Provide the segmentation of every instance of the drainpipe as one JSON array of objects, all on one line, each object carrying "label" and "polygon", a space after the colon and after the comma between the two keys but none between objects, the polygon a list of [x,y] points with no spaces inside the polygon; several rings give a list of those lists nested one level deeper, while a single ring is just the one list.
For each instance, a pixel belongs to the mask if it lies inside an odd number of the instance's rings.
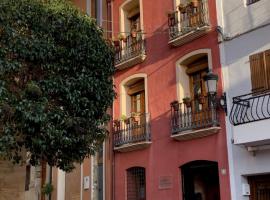
[{"label": "drainpipe", "polygon": [[[53,167],[49,166],[49,184],[52,185],[52,168]],[[51,200],[52,196],[51,192],[49,195],[49,200]]]}]

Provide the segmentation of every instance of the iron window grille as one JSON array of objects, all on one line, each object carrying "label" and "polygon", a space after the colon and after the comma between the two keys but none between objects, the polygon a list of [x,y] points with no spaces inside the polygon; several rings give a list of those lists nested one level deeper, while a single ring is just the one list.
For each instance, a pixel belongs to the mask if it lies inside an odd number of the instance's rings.
[{"label": "iron window grille", "polygon": [[145,168],[141,167],[133,167],[128,169],[127,170],[127,199],[130,200],[146,200],[146,183],[145,172]]}]

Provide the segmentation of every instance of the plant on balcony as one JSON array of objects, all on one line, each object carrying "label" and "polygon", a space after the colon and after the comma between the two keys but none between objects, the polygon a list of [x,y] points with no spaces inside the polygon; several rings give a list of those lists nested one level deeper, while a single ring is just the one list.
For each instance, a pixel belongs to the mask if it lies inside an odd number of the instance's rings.
[{"label": "plant on balcony", "polygon": [[141,115],[141,113],[139,112],[133,112],[132,111],[131,116],[134,120],[134,121],[138,121],[136,122],[140,121]]},{"label": "plant on balcony", "polygon": [[178,7],[178,11],[179,9],[180,13],[186,13],[186,6],[183,4],[179,4]]},{"label": "plant on balcony", "polygon": [[200,104],[205,104],[206,99],[205,98],[203,94],[199,94],[198,96],[198,100]]},{"label": "plant on balcony", "polygon": [[135,30],[132,30],[131,33],[131,37],[133,38],[137,38],[137,33],[139,33]]},{"label": "plant on balcony", "polygon": [[124,34],[120,33],[118,35],[118,40],[121,41],[126,42],[127,40],[127,39]]},{"label": "plant on balcony", "polygon": [[52,184],[51,183],[47,183],[43,185],[42,190],[41,192],[45,195],[48,196],[53,192],[53,188],[54,189]]},{"label": "plant on balcony", "polygon": [[175,110],[173,111],[178,111],[179,109],[179,103],[176,99],[175,101],[171,102],[170,106],[171,104],[171,107]]},{"label": "plant on balcony", "polygon": [[119,128],[120,126],[120,122],[121,124],[120,120],[114,120],[113,123],[115,127]]},{"label": "plant on balcony", "polygon": [[191,6],[196,8],[199,7],[200,0],[188,0],[188,2]]},{"label": "plant on balcony", "polygon": [[182,99],[184,104],[187,106],[185,107],[191,107],[191,98],[190,97],[186,97]]},{"label": "plant on balcony", "polygon": [[125,124],[129,124],[130,123],[130,119],[125,115],[123,115],[125,114],[121,115],[121,122],[122,120]]},{"label": "plant on balcony", "polygon": [[174,26],[177,22],[177,11],[167,11],[168,21],[168,25],[170,26]]}]

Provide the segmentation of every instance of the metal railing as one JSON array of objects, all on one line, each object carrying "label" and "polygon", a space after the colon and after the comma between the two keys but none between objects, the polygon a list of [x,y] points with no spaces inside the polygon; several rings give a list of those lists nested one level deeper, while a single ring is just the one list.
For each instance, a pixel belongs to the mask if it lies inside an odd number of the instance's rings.
[{"label": "metal railing", "polygon": [[233,97],[233,105],[230,114],[230,121],[234,126],[252,122],[268,119],[270,119],[270,92],[268,91],[263,91],[265,92],[257,93],[253,93],[242,95],[241,96]]},{"label": "metal railing", "polygon": [[217,106],[214,100],[215,99],[211,100],[211,97],[200,97],[200,99],[195,99],[187,103],[179,103],[176,101],[171,103],[171,117],[172,135],[177,134],[180,132],[191,130],[201,129],[209,127],[218,126],[219,124],[218,116],[217,111]]},{"label": "metal railing", "polygon": [[185,10],[177,11],[176,11],[168,16],[169,34],[169,40],[172,40],[196,30],[201,27],[205,26],[209,26],[208,7],[208,2],[209,1],[205,0],[204,1],[200,1],[198,6],[194,7],[190,4],[183,8],[181,8]]},{"label": "metal railing", "polygon": [[146,141],[150,141],[151,140],[150,127],[150,119],[149,114],[145,113],[138,116],[131,117],[123,120],[114,120],[113,130],[114,134],[113,136],[114,140],[114,147],[118,147],[123,145],[128,144]]},{"label": "metal railing", "polygon": [[119,64],[135,57],[140,55],[144,55],[146,53],[145,50],[145,41],[141,32],[138,32],[136,33],[128,36],[124,39],[119,41],[117,46],[116,44],[115,47],[115,65]]}]

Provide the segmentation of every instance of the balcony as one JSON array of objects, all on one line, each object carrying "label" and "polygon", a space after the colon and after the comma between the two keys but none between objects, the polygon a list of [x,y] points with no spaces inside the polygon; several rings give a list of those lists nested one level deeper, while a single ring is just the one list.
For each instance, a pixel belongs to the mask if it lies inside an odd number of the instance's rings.
[{"label": "balcony", "polygon": [[212,104],[208,97],[204,97],[197,100],[193,100],[189,102],[182,103],[178,103],[177,101],[171,103],[171,124],[172,128],[171,133],[171,137],[176,140],[182,141],[185,140],[189,140],[203,137],[217,133],[220,130],[218,118],[217,107],[214,102]]},{"label": "balcony", "polygon": [[270,127],[269,123],[270,115],[270,91],[263,91],[265,92],[247,94],[235,97],[233,97],[233,103],[230,114],[230,122],[234,125],[233,129],[234,135],[234,144],[242,144],[246,146],[251,147],[263,145],[270,144],[270,138],[269,129]]},{"label": "balcony", "polygon": [[120,120],[114,120],[113,130],[114,136],[113,134],[114,144],[114,150],[120,152],[126,152],[143,149],[148,147],[151,143],[150,127],[149,114],[140,114],[142,115],[131,117],[126,119]]},{"label": "balcony", "polygon": [[136,32],[138,33],[133,33],[125,38],[123,38],[119,40],[114,42],[115,50],[115,66],[117,70],[122,70],[140,63],[144,61],[146,57],[145,45],[145,41],[143,38],[143,34],[140,32]]},{"label": "balcony", "polygon": [[199,0],[198,5],[195,6],[191,4],[184,5],[180,4],[179,7],[179,11],[176,11],[168,14],[169,36],[169,44],[175,47],[183,45],[200,37],[206,34],[210,31],[211,27],[210,26],[208,14],[208,1],[200,1]]}]

